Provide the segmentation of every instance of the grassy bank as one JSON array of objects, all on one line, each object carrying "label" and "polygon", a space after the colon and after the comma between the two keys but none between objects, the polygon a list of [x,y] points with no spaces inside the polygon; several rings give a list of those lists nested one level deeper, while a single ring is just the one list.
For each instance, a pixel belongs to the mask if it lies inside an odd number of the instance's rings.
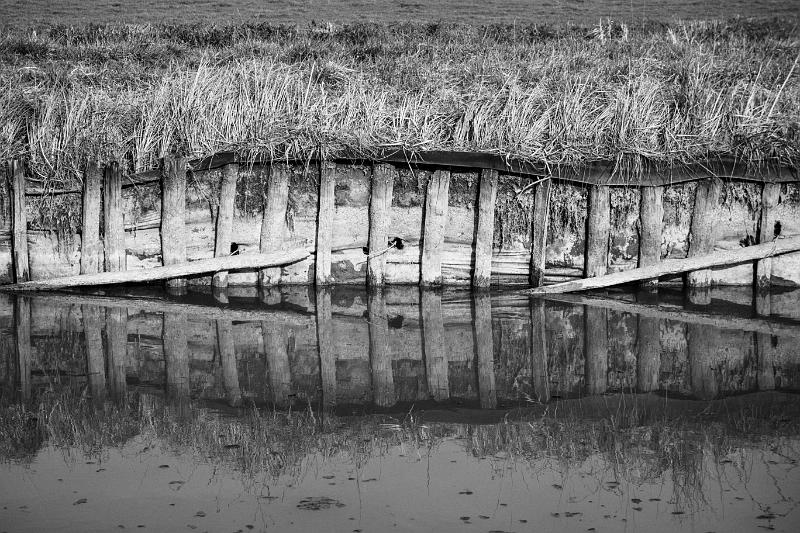
[{"label": "grassy bank", "polygon": [[617,160],[620,170],[634,173],[646,159],[664,164],[687,163],[727,154],[753,162],[770,159],[793,165],[800,153],[800,31],[795,20],[734,21],[630,26],[616,24],[588,27],[417,25],[368,25],[292,27],[263,25],[215,26],[102,26],[7,29],[0,32],[0,161],[19,156],[28,160],[32,175],[50,186],[79,185],[86,160],[131,157],[128,171],[151,169],[165,152],[177,148],[197,157],[225,149],[282,158],[357,151],[366,155],[376,147],[401,146],[414,150],[447,149],[492,152],[516,159],[569,166],[596,159]]}]

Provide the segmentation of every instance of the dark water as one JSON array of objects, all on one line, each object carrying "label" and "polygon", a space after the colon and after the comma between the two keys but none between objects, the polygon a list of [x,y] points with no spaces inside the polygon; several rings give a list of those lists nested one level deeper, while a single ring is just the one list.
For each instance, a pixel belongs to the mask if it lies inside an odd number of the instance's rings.
[{"label": "dark water", "polygon": [[625,21],[725,18],[736,16],[760,16],[781,17],[796,16],[800,8],[800,2],[792,0],[672,0],[665,2],[642,0],[490,0],[480,1],[438,0],[356,0],[301,0],[285,1],[263,0],[181,0],[174,2],[159,0],[67,0],[56,2],[49,0],[0,0],[0,22],[10,24],[25,24],[36,22],[75,24],[120,22],[133,23],[192,22],[212,21],[228,23],[262,21],[305,25],[311,21],[357,22],[368,21],[390,22],[394,21],[453,22],[476,24],[507,23],[596,23],[607,18]]},{"label": "dark water", "polygon": [[498,531],[709,531],[796,530],[798,523],[800,436],[800,291],[787,291],[754,298],[750,290],[728,289],[688,295],[662,288],[660,295],[619,293],[603,297],[563,296],[548,300],[534,300],[518,292],[426,292],[414,287],[395,287],[371,294],[350,287],[318,292],[306,288],[238,289],[171,296],[147,290],[124,294],[0,296],[0,531],[147,529],[221,531],[383,531],[387,530]]}]

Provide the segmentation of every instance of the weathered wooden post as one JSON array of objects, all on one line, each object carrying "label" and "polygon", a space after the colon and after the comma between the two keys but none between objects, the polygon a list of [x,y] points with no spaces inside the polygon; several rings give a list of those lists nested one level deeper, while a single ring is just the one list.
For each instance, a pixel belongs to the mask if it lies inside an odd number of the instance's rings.
[{"label": "weathered wooden post", "polygon": [[[759,228],[759,243],[767,243],[772,241],[776,238],[775,231],[776,215],[775,211],[779,201],[781,185],[778,183],[765,183],[762,190],[760,219]],[[757,288],[762,290],[766,289],[768,290],[771,285],[772,257],[767,257],[756,262],[756,280]]]},{"label": "weathered wooden post", "polygon": [[[283,245],[287,214],[289,183],[291,175],[291,170],[288,163],[273,162],[270,169],[265,199],[263,218],[260,237],[260,252],[265,253],[279,251]],[[281,267],[263,269],[259,273],[259,285],[265,287],[279,284],[281,276]]]},{"label": "weathered wooden post", "polygon": [[[162,196],[161,235],[162,257],[164,266],[186,263],[186,255],[185,213],[186,209],[186,159],[183,155],[169,154],[164,157],[164,164],[162,174]],[[174,289],[181,289],[186,287],[187,282],[185,278],[174,278],[166,281],[167,288]]]},{"label": "weathered wooden post", "polygon": [[331,296],[330,289],[320,286],[316,291],[316,319],[317,341],[320,364],[320,371],[322,394],[322,406],[328,410],[336,405],[336,355],[332,319]]},{"label": "weathered wooden post", "polygon": [[481,408],[493,409],[497,406],[493,350],[494,346],[492,325],[491,300],[489,291],[478,291],[473,294],[474,337],[477,359],[478,387]]},{"label": "weathered wooden post", "polygon": [[384,282],[387,254],[385,250],[388,244],[388,226],[390,222],[394,180],[397,174],[397,169],[391,164],[376,164],[373,166],[369,212],[369,236],[368,247],[369,255],[367,259],[367,285],[372,286],[382,286]]},{"label": "weathered wooden post", "polygon": [[546,258],[547,237],[548,233],[551,179],[540,182],[535,190],[531,250],[530,277],[530,283],[532,287],[537,287],[543,285],[545,272]]},{"label": "weathered wooden post", "polygon": [[319,198],[316,239],[315,270],[315,280],[317,285],[326,285],[333,282],[331,275],[331,255],[335,206],[336,163],[321,160],[320,165],[319,190]]},{"label": "weathered wooden post", "polygon": [[[712,253],[716,238],[716,233],[715,229],[719,207],[719,199],[722,188],[722,181],[718,178],[711,178],[697,184],[695,195],[694,209],[691,222],[689,239],[690,241],[688,257],[693,257]],[[706,269],[687,273],[687,286],[694,288],[709,287],[711,283],[711,270]]]},{"label": "weathered wooden post", "polygon": [[535,396],[540,403],[546,403],[550,400],[548,361],[548,352],[546,336],[546,319],[545,302],[541,299],[531,299],[530,303],[531,325],[531,355],[532,383]]},{"label": "weathered wooden post", "polygon": [[602,308],[590,306],[584,306],[584,327],[585,385],[587,394],[602,394],[606,392],[607,386],[608,351],[608,337],[607,310]]},{"label": "weathered wooden post", "polygon": [[[216,224],[215,239],[215,257],[222,257],[230,255],[231,251],[232,231],[238,173],[238,164],[228,164],[223,167]],[[214,274],[212,278],[212,287],[225,288],[228,284],[228,271],[221,271]]]},{"label": "weathered wooden post", "polygon": [[287,348],[289,332],[284,325],[273,321],[263,321],[262,326],[262,333],[269,380],[274,405],[282,407],[288,406],[291,389],[291,373]]},{"label": "weathered wooden post", "polygon": [[98,305],[81,305],[83,323],[84,337],[86,348],[87,372],[90,389],[92,397],[96,402],[100,403],[104,400],[106,389],[105,360],[102,336],[102,311]]},{"label": "weathered wooden post", "polygon": [[103,194],[104,218],[103,223],[105,256],[104,263],[106,272],[117,272],[126,270],[126,256],[124,228],[124,222],[121,203],[122,199],[121,191],[122,187],[121,169],[115,160],[105,168],[104,175]]},{"label": "weathered wooden post", "polygon": [[475,241],[475,260],[472,283],[475,288],[490,287],[491,278],[492,256],[494,236],[494,224],[496,196],[498,187],[498,171],[491,169],[483,169],[480,178],[478,205],[478,217]]},{"label": "weathered wooden post", "polygon": [[102,172],[97,162],[93,161],[88,163],[84,174],[81,243],[80,274],[94,274],[101,271],[103,247],[100,238],[100,217],[102,206]]},{"label": "weathered wooden post", "polygon": [[448,206],[450,179],[450,170],[436,170],[428,182],[424,217],[423,246],[421,261],[421,284],[425,286],[436,286],[442,284],[442,271],[441,267],[446,225],[448,217]]},{"label": "weathered wooden post", "polygon": [[421,307],[423,342],[428,387],[428,391],[433,400],[444,401],[449,398],[449,380],[448,371],[449,367],[445,344],[443,317],[441,303],[441,294],[431,290],[421,289]]},{"label": "weathered wooden post", "polygon": [[[661,261],[662,227],[663,223],[663,194],[664,188],[660,186],[646,186],[640,188],[640,208],[639,213],[640,229],[638,267],[642,267],[656,264]],[[655,278],[642,283],[643,287],[656,288],[659,280]]]},{"label": "weathered wooden post", "polygon": [[12,186],[13,197],[12,202],[12,244],[15,283],[30,281],[29,254],[28,250],[26,205],[25,192],[25,181],[24,168],[21,162],[16,159],[7,164],[8,179]]},{"label": "weathered wooden post", "polygon": [[380,407],[389,407],[395,403],[395,393],[392,363],[388,347],[388,326],[385,299],[382,289],[375,287],[367,294],[367,303],[369,342],[369,351],[373,390],[374,403]]},{"label": "weathered wooden post", "polygon": [[30,322],[31,316],[29,299],[25,296],[17,295],[14,300],[15,343],[17,359],[17,369],[18,375],[20,396],[23,401],[29,400],[31,395],[31,369],[32,361],[31,338],[31,327]]},{"label": "weathered wooden post", "polygon": [[124,400],[127,390],[126,374],[127,342],[127,309],[115,307],[106,308],[106,353],[107,361],[106,365],[110,390],[114,398],[118,400]]},{"label": "weathered wooden post", "polygon": [[601,185],[594,185],[589,188],[587,221],[584,275],[587,278],[601,276],[607,274],[608,260],[608,253],[610,230],[610,187]]},{"label": "weathered wooden post", "polygon": [[174,400],[184,401],[190,397],[190,373],[187,334],[188,325],[186,315],[178,312],[163,312],[162,340],[167,380],[167,394]]},{"label": "weathered wooden post", "polygon": [[222,371],[223,383],[228,404],[233,407],[240,406],[242,397],[239,381],[232,322],[229,320],[216,320],[216,327],[218,348]]},{"label": "weathered wooden post", "polygon": [[637,389],[641,392],[650,392],[659,389],[659,377],[661,353],[660,319],[638,315],[637,352]]}]

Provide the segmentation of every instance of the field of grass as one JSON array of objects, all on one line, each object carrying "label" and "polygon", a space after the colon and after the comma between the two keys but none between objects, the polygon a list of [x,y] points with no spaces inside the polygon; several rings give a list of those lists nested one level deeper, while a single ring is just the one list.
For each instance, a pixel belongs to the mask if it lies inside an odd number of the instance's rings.
[{"label": "field of grass", "polygon": [[400,146],[413,150],[446,149],[492,152],[509,158],[569,166],[593,160],[617,160],[620,170],[634,173],[645,160],[674,165],[721,156],[795,164],[800,153],[800,33],[796,20],[740,20],[641,24],[634,27],[616,23],[586,26],[415,24],[362,24],[297,27],[263,24],[215,25],[91,25],[79,27],[10,28],[0,31],[0,159],[26,158],[32,177],[52,186],[79,184],[86,160],[131,157],[130,171],[154,168],[163,154],[175,148],[195,157],[227,149],[282,158],[370,151],[379,147]]}]

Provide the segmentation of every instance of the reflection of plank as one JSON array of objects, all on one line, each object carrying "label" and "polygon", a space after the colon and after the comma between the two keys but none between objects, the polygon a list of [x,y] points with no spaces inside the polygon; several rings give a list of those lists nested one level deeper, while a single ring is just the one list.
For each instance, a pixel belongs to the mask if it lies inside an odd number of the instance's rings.
[{"label": "reflection of plank", "polygon": [[317,341],[319,353],[323,406],[329,408],[335,405],[336,401],[336,364],[335,341],[331,312],[331,299],[330,290],[325,288],[318,288],[316,295],[316,311]]},{"label": "reflection of plank", "polygon": [[17,358],[17,371],[21,396],[23,400],[29,400],[31,389],[31,342],[30,333],[31,329],[30,322],[30,301],[24,297],[20,297],[15,300],[14,308],[15,330],[15,338]]},{"label": "reflection of plank", "polygon": [[104,398],[106,385],[105,364],[102,337],[102,317],[103,311],[100,307],[92,305],[82,306],[83,326],[84,336],[86,347],[87,372],[91,390],[92,398],[98,402],[102,402]]},{"label": "reflection of plank", "polygon": [[380,289],[375,289],[368,297],[369,337],[369,353],[372,375],[374,402],[377,406],[387,407],[395,404],[395,395],[391,356],[388,349],[388,324],[386,318],[386,311],[385,300]]},{"label": "reflection of plank", "polygon": [[120,399],[124,398],[126,391],[126,368],[125,363],[127,352],[127,310],[123,308],[111,308],[106,310],[106,350],[108,379],[111,391],[115,398]]},{"label": "reflection of plank", "polygon": [[606,392],[607,386],[608,351],[608,336],[607,309],[587,306],[584,313],[585,365],[585,385],[587,394],[602,394]]},{"label": "reflection of plank", "polygon": [[216,320],[217,341],[221,364],[224,386],[228,403],[231,406],[238,406],[241,402],[241,393],[236,359],[232,324],[230,320]]},{"label": "reflection of plank", "polygon": [[441,299],[441,295],[433,291],[423,291],[421,295],[422,319],[424,350],[429,394],[437,401],[449,399],[448,362],[444,344],[445,341]]},{"label": "reflection of plank", "polygon": [[491,301],[488,292],[477,292],[474,296],[474,331],[478,365],[478,381],[480,404],[483,409],[495,409],[497,402],[496,397],[494,363]]}]

